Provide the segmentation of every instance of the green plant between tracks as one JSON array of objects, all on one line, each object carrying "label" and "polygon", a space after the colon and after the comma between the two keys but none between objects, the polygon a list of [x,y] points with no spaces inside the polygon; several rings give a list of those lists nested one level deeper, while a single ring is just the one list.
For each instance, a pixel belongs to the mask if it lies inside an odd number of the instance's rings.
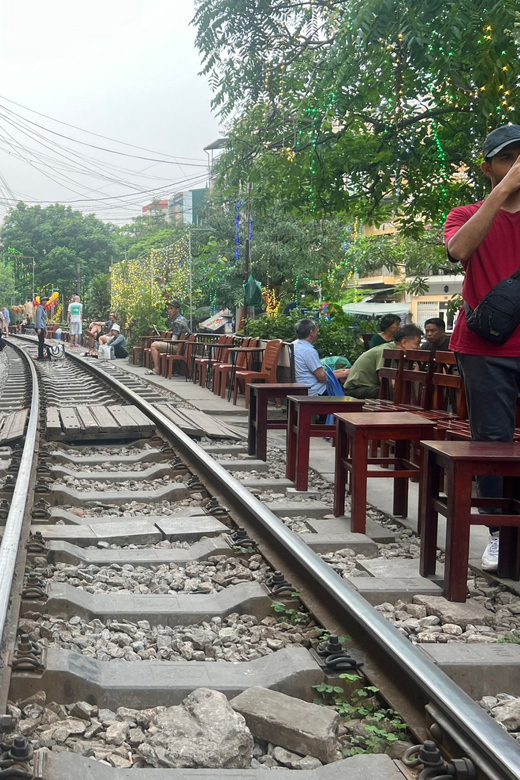
[{"label": "green plant between tracks", "polygon": [[[349,695],[345,693],[343,686],[324,683],[312,686],[319,695],[314,699],[314,703],[333,707],[346,723],[357,720],[361,721],[364,732],[363,737],[353,733],[349,738],[350,748],[343,751],[345,758],[357,754],[374,753],[384,753],[391,743],[405,738],[407,734],[407,726],[396,711],[382,704],[381,700],[377,695],[380,689],[370,685],[358,688]],[[358,674],[344,673],[338,676],[353,686],[363,679]]]}]

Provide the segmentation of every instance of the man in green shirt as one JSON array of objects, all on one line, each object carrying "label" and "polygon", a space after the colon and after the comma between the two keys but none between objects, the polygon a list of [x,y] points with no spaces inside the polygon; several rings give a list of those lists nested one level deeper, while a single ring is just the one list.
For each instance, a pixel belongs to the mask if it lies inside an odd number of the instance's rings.
[{"label": "man in green shirt", "polygon": [[364,353],[354,362],[344,386],[345,394],[356,398],[378,398],[380,386],[379,379],[379,371],[383,364],[385,349],[400,349],[404,351],[419,348],[423,332],[416,325],[408,324],[399,329],[395,335],[394,341],[377,346]]}]

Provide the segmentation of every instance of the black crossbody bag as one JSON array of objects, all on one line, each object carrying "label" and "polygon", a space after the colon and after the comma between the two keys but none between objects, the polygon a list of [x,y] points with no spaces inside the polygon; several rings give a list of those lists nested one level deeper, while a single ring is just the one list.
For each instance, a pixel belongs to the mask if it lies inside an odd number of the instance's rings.
[{"label": "black crossbody bag", "polygon": [[520,324],[520,270],[495,285],[473,311],[466,301],[464,305],[466,316],[466,322],[469,329],[481,337],[497,345],[502,345],[508,340]]}]

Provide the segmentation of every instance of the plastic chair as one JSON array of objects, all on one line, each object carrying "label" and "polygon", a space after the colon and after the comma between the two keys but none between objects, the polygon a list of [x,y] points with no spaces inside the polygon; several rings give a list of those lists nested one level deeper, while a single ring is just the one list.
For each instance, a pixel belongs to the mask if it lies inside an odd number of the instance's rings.
[{"label": "plastic chair", "polygon": [[277,369],[283,343],[281,339],[275,339],[268,342],[265,349],[260,371],[242,370],[235,372],[235,382],[233,390],[233,404],[236,405],[239,386],[243,385],[244,389],[245,403],[247,409],[249,406],[249,392],[248,383],[256,382],[258,381],[272,383],[276,383],[277,377]]}]

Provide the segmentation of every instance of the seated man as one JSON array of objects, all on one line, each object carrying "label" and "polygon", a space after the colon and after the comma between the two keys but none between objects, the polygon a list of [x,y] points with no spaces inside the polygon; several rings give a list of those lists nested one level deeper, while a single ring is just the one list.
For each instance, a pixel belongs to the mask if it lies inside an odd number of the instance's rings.
[{"label": "seated man", "polygon": [[429,350],[435,354],[437,350],[446,351],[450,350],[450,337],[446,335],[444,321],[440,318],[431,318],[424,322],[426,342],[421,347],[422,350]]},{"label": "seated man", "polygon": [[[327,376],[314,345],[318,338],[319,330],[317,323],[313,319],[305,318],[298,321],[295,326],[295,330],[297,338],[293,343],[294,347],[295,377],[296,382],[309,385],[308,396],[321,396],[327,393],[326,383]],[[339,381],[343,382],[348,375],[350,369],[340,369],[333,372]]]},{"label": "seated man", "polygon": [[127,344],[126,338],[124,336],[120,331],[120,326],[116,323],[114,323],[109,335],[107,336],[106,345],[114,348],[114,355],[116,359],[128,357]]},{"label": "seated man", "polygon": [[393,342],[385,343],[368,350],[364,353],[354,362],[344,386],[346,395],[358,398],[367,398],[374,399],[379,397],[380,384],[379,377],[379,371],[383,365],[384,353],[385,349],[400,349],[404,351],[408,349],[418,349],[423,333],[416,325],[410,324],[404,326],[397,331]]},{"label": "seated man", "polygon": [[[177,301],[172,301],[168,306],[168,312],[169,320],[168,329],[172,335],[172,340],[178,340],[185,331],[187,338],[191,333],[187,320],[181,313],[181,304]],[[160,353],[168,351],[168,343],[164,341],[156,341],[151,344],[152,369],[145,373],[160,375]]]},{"label": "seated man", "polygon": [[109,312],[109,321],[95,321],[90,323],[88,332],[89,340],[89,352],[91,355],[94,351],[96,343],[99,339],[101,334],[105,331],[106,337],[104,343],[106,343],[112,328],[113,323],[117,320],[116,316],[114,312]]}]

